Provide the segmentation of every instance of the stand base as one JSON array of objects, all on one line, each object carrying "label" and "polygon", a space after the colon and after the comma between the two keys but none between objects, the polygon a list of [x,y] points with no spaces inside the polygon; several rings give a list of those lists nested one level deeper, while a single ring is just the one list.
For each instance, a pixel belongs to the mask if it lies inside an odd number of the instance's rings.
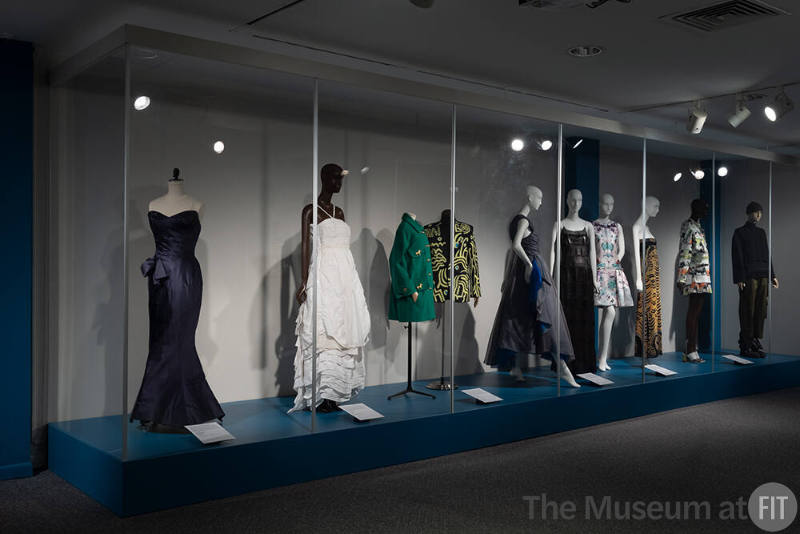
[{"label": "stand base", "polygon": [[409,386],[404,390],[400,392],[394,394],[387,397],[388,401],[396,397],[412,393],[429,397],[435,400],[435,396],[431,394],[419,391],[413,389],[409,383]]},{"label": "stand base", "polygon": [[441,391],[447,391],[459,389],[457,385],[451,385],[449,382],[442,380],[429,383],[426,386],[427,389]]}]

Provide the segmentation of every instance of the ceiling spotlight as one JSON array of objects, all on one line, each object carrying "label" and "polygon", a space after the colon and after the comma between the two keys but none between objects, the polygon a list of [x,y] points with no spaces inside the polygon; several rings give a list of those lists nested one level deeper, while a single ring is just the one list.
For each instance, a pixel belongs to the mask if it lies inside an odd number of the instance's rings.
[{"label": "ceiling spotlight", "polygon": [[583,138],[581,138],[574,144],[572,148],[575,149],[577,149],[583,142],[584,141]]},{"label": "ceiling spotlight", "polygon": [[736,128],[743,123],[746,119],[750,117],[751,111],[744,103],[743,99],[741,97],[737,99],[736,107],[734,111],[728,118],[728,122],[732,127]]},{"label": "ceiling spotlight", "polygon": [[764,107],[764,112],[770,122],[775,122],[794,109],[794,104],[793,102],[784,91],[782,87],[780,91],[776,96],[773,102]]},{"label": "ceiling spotlight", "polygon": [[511,149],[516,152],[519,152],[523,150],[525,146],[525,144],[523,140],[518,138],[516,138],[512,140],[511,145]]},{"label": "ceiling spotlight", "polygon": [[225,144],[221,141],[216,141],[213,145],[213,149],[217,154],[221,154],[225,149]]},{"label": "ceiling spotlight", "polygon": [[361,174],[363,175],[367,174],[370,170],[370,167],[368,166],[364,166],[361,170]]},{"label": "ceiling spotlight", "polygon": [[539,149],[543,151],[547,151],[551,149],[553,145],[552,141],[546,138],[541,138],[536,140],[536,144]]},{"label": "ceiling spotlight", "polygon": [[680,172],[678,172],[674,175],[673,180],[674,182],[678,182],[682,177],[682,173]]},{"label": "ceiling spotlight", "polygon": [[147,96],[138,96],[134,101],[134,107],[136,111],[141,111],[147,108],[150,104],[150,98]]},{"label": "ceiling spotlight", "polygon": [[723,177],[727,176],[729,172],[729,170],[725,165],[718,167],[717,172],[718,176]]},{"label": "ceiling spotlight", "polygon": [[689,115],[687,123],[687,130],[693,134],[700,134],[703,128],[705,122],[708,116],[707,112],[699,107],[699,105],[695,105],[695,107],[689,110]]},{"label": "ceiling spotlight", "polygon": [[697,169],[691,169],[690,172],[692,175],[696,180],[700,180],[704,178],[705,174],[703,170],[699,168],[695,168]]}]

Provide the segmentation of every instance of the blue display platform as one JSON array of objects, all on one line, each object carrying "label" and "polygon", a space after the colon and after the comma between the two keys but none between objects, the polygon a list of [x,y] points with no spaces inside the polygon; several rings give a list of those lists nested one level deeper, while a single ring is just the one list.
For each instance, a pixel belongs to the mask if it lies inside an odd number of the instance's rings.
[{"label": "blue display platform", "polygon": [[[546,368],[533,368],[522,383],[505,373],[490,373],[456,377],[455,413],[449,414],[450,392],[434,392],[436,399],[412,395],[388,401],[386,396],[403,389],[402,383],[368,387],[356,398],[386,415],[384,419],[359,424],[343,412],[318,415],[317,431],[311,434],[311,415],[307,412],[286,414],[294,399],[285,397],[226,403],[224,425],[237,440],[204,447],[191,435],[148,434],[127,420],[128,444],[123,461],[121,416],[112,416],[55,423],[49,425],[49,469],[122,516],[142,513],[269,488],[530,438],[720,399],[800,385],[800,357],[775,355],[747,366],[734,365],[716,356],[713,374],[710,354],[704,364],[681,363],[679,354],[672,353],[651,361],[680,373],[670,377],[661,377],[647,371],[644,384],[638,358],[612,360],[612,371],[600,374],[616,382],[600,389],[583,381],[580,390],[561,385],[559,398],[555,376]],[[469,387],[480,387],[503,398],[503,402],[481,406],[462,392]],[[413,384],[422,392],[428,380]]]}]

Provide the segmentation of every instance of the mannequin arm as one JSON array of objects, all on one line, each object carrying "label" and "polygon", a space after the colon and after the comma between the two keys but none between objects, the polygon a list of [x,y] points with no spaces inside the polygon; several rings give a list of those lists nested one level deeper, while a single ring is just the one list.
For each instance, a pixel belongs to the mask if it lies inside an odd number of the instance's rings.
[{"label": "mannequin arm", "polygon": [[556,251],[557,243],[558,233],[560,229],[560,221],[555,221],[552,234],[552,242],[550,252],[550,272],[552,276],[555,276],[554,270],[555,266],[555,261],[557,250]]},{"label": "mannequin arm", "polygon": [[512,250],[518,256],[525,266],[526,280],[528,277],[533,267],[531,262],[524,250],[521,244],[521,242],[525,235],[525,231],[529,229],[529,223],[527,219],[521,219],[518,224],[517,229],[512,244]]},{"label": "mannequin arm", "polygon": [[596,292],[598,290],[597,273],[596,248],[595,238],[593,224],[587,221],[586,225],[589,242],[590,262],[592,273],[593,284]]},{"label": "mannequin arm", "polygon": [[640,291],[643,289],[642,278],[641,254],[640,250],[641,246],[641,229],[635,224],[632,229],[633,233],[634,242],[635,276],[636,289]]},{"label": "mannequin arm", "polygon": [[624,233],[621,225],[617,223],[618,233],[617,232],[618,240],[618,251],[619,249],[618,260],[621,262],[626,253]]},{"label": "mannequin arm", "polygon": [[311,237],[310,233],[313,205],[308,205],[303,210],[301,214],[301,284],[297,291],[296,296],[297,302],[302,304],[306,299],[306,288],[308,280],[310,261],[311,249],[311,245],[310,241]]}]

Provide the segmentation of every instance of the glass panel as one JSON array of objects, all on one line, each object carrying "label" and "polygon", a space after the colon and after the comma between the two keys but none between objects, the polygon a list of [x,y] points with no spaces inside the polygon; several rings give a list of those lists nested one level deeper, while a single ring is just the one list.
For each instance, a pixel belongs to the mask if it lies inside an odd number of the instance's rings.
[{"label": "glass panel", "polygon": [[[319,82],[319,162],[321,179],[317,213],[320,218],[316,350],[320,385],[318,395],[317,431],[353,428],[353,420],[336,411],[334,404],[363,403],[385,415],[381,423],[450,412],[450,393],[426,388],[430,382],[450,381],[447,341],[445,325],[452,307],[436,307],[435,295],[451,290],[445,279],[434,279],[433,254],[446,252],[439,241],[432,245],[426,233],[441,230],[433,225],[450,206],[452,115],[451,105],[327,82]],[[329,169],[349,171],[345,178],[325,177]],[[341,222],[331,223],[332,215]]]},{"label": "glass panel", "polygon": [[769,205],[762,201],[765,211],[759,226],[767,229],[768,239],[774,262],[774,270],[779,286],[769,286],[767,317],[764,332],[763,344],[771,362],[785,361],[787,355],[795,356],[800,355],[800,330],[797,326],[797,291],[800,286],[800,270],[795,267],[800,264],[800,249],[797,245],[797,225],[796,202],[800,181],[800,173],[797,167],[771,164],[771,196],[768,201]]},{"label": "glass panel", "polygon": [[54,179],[52,183],[56,218],[53,226],[57,272],[55,276],[57,312],[53,335],[57,342],[56,364],[51,367],[49,421],[59,421],[64,431],[109,453],[119,455],[122,449],[123,393],[123,353],[124,295],[123,272],[124,117],[125,51],[121,48],[54,89]]},{"label": "glass panel", "polygon": [[456,237],[455,268],[454,341],[457,392],[455,406],[456,412],[482,408],[462,390],[479,387],[502,398],[504,402],[521,402],[557,396],[560,386],[558,376],[542,353],[559,350],[546,342],[551,337],[537,338],[531,304],[530,276],[548,281],[544,291],[550,303],[558,300],[551,276],[553,258],[549,251],[554,223],[557,218],[559,125],[518,116],[459,106],[456,142]]},{"label": "glass panel", "polygon": [[581,386],[591,386],[591,382],[577,375],[591,373],[611,381],[605,388],[642,383],[641,361],[636,357],[636,257],[635,244],[639,241],[632,230],[641,213],[643,188],[643,141],[638,138],[573,127],[565,127],[564,154],[563,218],[560,227],[563,258],[561,265],[561,299],[575,357],[569,368]]},{"label": "glass panel", "polygon": [[[301,264],[300,209],[311,201],[314,81],[310,79],[157,51],[132,48],[129,169],[128,173],[129,335],[128,402],[134,420],[129,431],[129,460],[199,448],[201,442],[156,432],[216,418],[224,412],[223,424],[236,438],[235,444],[299,435],[310,431],[310,413],[285,414],[294,403],[296,341],[295,324]],[[158,366],[159,357],[179,367],[192,402],[176,396],[175,370]],[[176,167],[181,181],[172,181]],[[152,428],[149,422],[169,428]],[[140,423],[154,431],[145,433]],[[150,99],[144,108],[142,98]]]},{"label": "glass panel", "polygon": [[[646,302],[647,324],[653,325],[650,337],[644,341],[648,348],[648,362],[678,373],[672,378],[713,371],[714,357],[711,333],[717,320],[711,292],[716,285],[713,274],[715,247],[714,197],[715,189],[713,154],[699,149],[648,140],[645,211],[647,215],[648,239],[653,238],[657,251],[646,253],[644,271],[645,294],[652,289],[647,283],[659,286],[660,310],[655,300]],[[649,370],[645,374],[647,381],[664,380],[663,376]]]},{"label": "glass panel", "polygon": [[[755,309],[766,311],[769,292],[766,269],[766,253],[768,249],[770,206],[770,162],[716,155],[717,169],[716,173],[718,206],[717,213],[720,229],[718,270],[720,282],[715,300],[719,310],[718,344],[720,351],[717,362],[720,370],[734,368],[736,364],[723,356],[730,355],[746,357],[761,356],[760,343],[764,343],[763,350],[765,355],[769,350],[770,339],[763,332],[770,330],[763,317],[755,321]],[[763,255],[764,265],[754,265],[753,258],[759,254]],[[762,211],[760,220],[756,211]],[[751,211],[760,206],[761,210]]]}]

